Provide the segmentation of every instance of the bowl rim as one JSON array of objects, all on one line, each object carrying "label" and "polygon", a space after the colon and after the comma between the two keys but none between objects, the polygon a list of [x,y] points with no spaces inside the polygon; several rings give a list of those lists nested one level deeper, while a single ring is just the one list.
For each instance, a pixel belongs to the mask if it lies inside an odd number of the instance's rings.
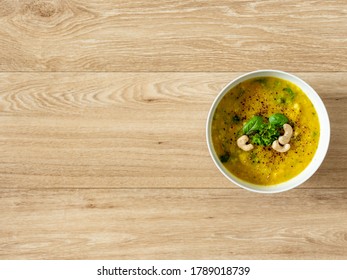
[{"label": "bowl rim", "polygon": [[[244,189],[258,193],[278,193],[292,189],[302,184],[310,178],[315,173],[322,163],[327,153],[330,141],[330,122],[327,110],[322,100],[318,94],[310,85],[300,78],[290,73],[279,70],[265,69],[248,72],[238,76],[232,80],[218,93],[213,102],[208,113],[206,124],[206,140],[210,156],[221,173],[230,181],[234,184]],[[212,119],[218,104],[229,90],[244,81],[255,77],[275,77],[283,79],[295,84],[297,86],[304,92],[316,109],[319,120],[320,128],[320,137],[317,149],[313,158],[306,168],[296,176],[284,182],[277,184],[267,186],[254,184],[241,179],[234,175],[224,167],[215,153],[212,141],[212,135],[211,131]],[[321,132],[324,124],[324,134]]]}]

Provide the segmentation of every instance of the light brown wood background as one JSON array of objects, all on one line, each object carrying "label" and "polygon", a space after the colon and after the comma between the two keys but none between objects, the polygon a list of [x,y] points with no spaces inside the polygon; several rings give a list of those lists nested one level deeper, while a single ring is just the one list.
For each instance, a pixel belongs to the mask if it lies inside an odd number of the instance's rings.
[{"label": "light brown wood background", "polygon": [[[347,114],[347,5],[347,1],[220,1],[12,0],[0,0],[0,259],[346,259],[347,255],[347,150],[346,146]],[[284,70],[298,75],[312,85],[321,96],[329,111],[332,131],[330,148],[325,161],[313,177],[297,189],[274,195],[255,194],[236,187],[220,174],[209,156],[205,140],[205,123],[212,101],[224,85],[241,73],[264,68]]]}]

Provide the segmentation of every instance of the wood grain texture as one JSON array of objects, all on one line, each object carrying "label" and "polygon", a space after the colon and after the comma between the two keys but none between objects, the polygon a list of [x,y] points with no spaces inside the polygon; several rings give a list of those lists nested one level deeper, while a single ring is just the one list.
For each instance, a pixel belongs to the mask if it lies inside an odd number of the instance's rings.
[{"label": "wood grain texture", "polygon": [[275,0],[261,1],[242,0],[238,1],[172,1],[164,0],[156,1],[90,0],[1,0],[0,23],[0,71],[202,71],[206,72],[223,71],[245,71],[263,68],[283,69],[289,71],[347,71],[347,4],[346,0],[324,1],[279,1]]},{"label": "wood grain texture", "polygon": [[39,258],[46,259],[246,259],[345,259],[347,255],[347,221],[345,217],[347,209],[347,190],[337,190],[330,192],[323,190],[294,190],[287,193],[272,196],[252,193],[240,190],[106,190],[58,190],[1,190],[0,221],[3,226],[0,229],[0,258],[31,259]]},{"label": "wood grain texture", "polygon": [[[308,0],[224,1],[190,0],[186,1],[62,0],[0,0],[0,259],[347,259],[346,185],[347,163],[347,110],[347,4],[345,0],[328,1]],[[234,186],[220,174],[209,156],[205,139],[205,122],[212,102],[220,90],[232,79],[245,71],[270,68],[293,72],[313,86],[322,98],[328,110],[331,123],[331,144],[325,161],[313,177],[297,189],[270,196],[251,193]]]},{"label": "wood grain texture", "polygon": [[[240,73],[38,73],[0,74],[2,85],[0,92],[0,186],[7,189],[18,188],[227,188],[234,186],[223,177],[214,165],[208,153],[205,137],[205,127],[207,115],[213,100],[223,86]],[[345,121],[347,117],[346,108],[347,102],[345,73],[298,73],[298,75],[309,82],[320,94],[325,103],[330,114],[332,130],[331,146],[326,160],[313,178],[303,185],[304,188],[345,188],[345,175],[347,171],[347,148],[345,144],[347,125]]]}]

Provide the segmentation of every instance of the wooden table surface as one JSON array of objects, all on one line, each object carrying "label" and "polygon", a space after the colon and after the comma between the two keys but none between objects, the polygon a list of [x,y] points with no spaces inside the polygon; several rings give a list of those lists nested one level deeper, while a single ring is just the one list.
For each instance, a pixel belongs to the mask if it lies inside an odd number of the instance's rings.
[{"label": "wooden table surface", "polygon": [[[346,146],[347,126],[347,4],[346,0],[326,1],[247,1],[191,1],[41,0],[0,0],[0,259],[347,259],[347,150]],[[205,138],[205,123],[211,103],[224,85],[242,73],[258,69],[278,69],[296,74],[314,87],[325,103],[331,120],[331,143],[326,159],[315,175],[300,187],[281,194],[267,195],[252,193],[236,187],[220,174],[209,155]]]}]

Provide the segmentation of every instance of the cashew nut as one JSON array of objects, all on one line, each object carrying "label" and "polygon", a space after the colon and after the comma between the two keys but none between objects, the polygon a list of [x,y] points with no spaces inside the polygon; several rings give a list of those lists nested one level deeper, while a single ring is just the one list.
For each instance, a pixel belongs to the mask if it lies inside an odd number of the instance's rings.
[{"label": "cashew nut", "polygon": [[245,151],[249,151],[253,149],[254,148],[252,144],[245,144],[248,142],[249,138],[247,135],[244,135],[239,138],[238,137],[237,143],[238,147]]},{"label": "cashew nut", "polygon": [[280,144],[284,145],[289,143],[290,140],[292,136],[293,132],[293,131],[292,127],[288,124],[284,124],[283,127],[284,131],[284,135],[279,137],[278,139]]},{"label": "cashew nut", "polygon": [[280,145],[279,141],[277,140],[275,140],[272,145],[272,147],[275,151],[280,152],[287,152],[290,148],[290,144],[285,144],[284,146]]}]

